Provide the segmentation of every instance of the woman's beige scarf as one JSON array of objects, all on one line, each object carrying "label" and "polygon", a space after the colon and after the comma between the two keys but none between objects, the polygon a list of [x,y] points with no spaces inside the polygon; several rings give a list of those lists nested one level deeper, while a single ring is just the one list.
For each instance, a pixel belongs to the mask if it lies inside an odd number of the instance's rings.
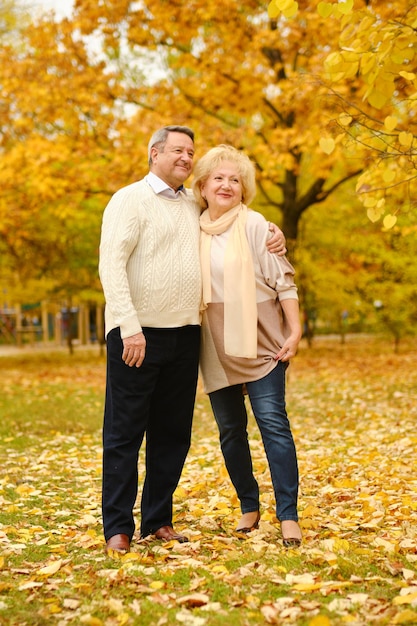
[{"label": "woman's beige scarf", "polygon": [[200,243],[203,289],[203,309],[211,300],[211,236],[223,233],[233,224],[233,228],[227,241],[224,262],[224,335],[225,351],[227,355],[248,358],[257,358],[257,312],[255,275],[252,257],[245,230],[248,208],[241,203],[211,223],[207,209],[200,217],[201,236]]}]

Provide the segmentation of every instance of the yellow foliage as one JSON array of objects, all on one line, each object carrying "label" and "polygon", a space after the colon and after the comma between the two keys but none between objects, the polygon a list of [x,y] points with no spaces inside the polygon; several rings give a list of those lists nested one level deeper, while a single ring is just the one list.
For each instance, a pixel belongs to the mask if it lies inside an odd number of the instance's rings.
[{"label": "yellow foliage", "polygon": [[413,72],[400,71],[399,74],[399,75],[407,80],[412,81],[416,79],[416,74]]},{"label": "yellow foliage", "polygon": [[353,119],[353,117],[352,116],[345,113],[343,113],[339,115],[338,119],[339,123],[343,126],[349,126]]},{"label": "yellow foliage", "polygon": [[353,0],[344,0],[341,2],[337,2],[339,3],[335,6],[337,7],[337,11],[342,15],[346,15],[352,12],[353,4],[354,4]]},{"label": "yellow foliage", "polygon": [[396,176],[396,171],[393,169],[389,170],[389,169],[385,170],[384,169],[382,176],[383,180],[386,184],[390,184],[391,183],[395,180]]},{"label": "yellow foliage", "polygon": [[391,115],[386,117],[384,121],[384,125],[387,131],[389,132],[393,131],[396,127],[398,123],[398,120],[396,116]]},{"label": "yellow foliage", "polygon": [[381,209],[376,207],[371,207],[373,208],[368,208],[367,213],[367,215],[371,222],[376,222],[380,219],[384,212],[385,211]]},{"label": "yellow foliage", "polygon": [[334,4],[327,2],[322,1],[318,3],[317,8],[319,15],[324,18],[329,18],[327,17],[331,16],[334,10]]},{"label": "yellow foliage", "polygon": [[335,142],[333,138],[329,137],[321,137],[319,141],[320,148],[327,154],[330,154],[334,151],[335,147]]},{"label": "yellow foliage", "polygon": [[36,571],[36,575],[41,576],[50,576],[57,573],[61,567],[62,565],[62,560],[58,559],[60,560],[52,561],[47,565],[41,568]]},{"label": "yellow foliage", "polygon": [[393,215],[389,214],[387,214],[383,219],[383,224],[384,228],[388,230],[392,228],[393,228],[397,221],[397,217]]},{"label": "yellow foliage", "polygon": [[408,604],[417,604],[417,591],[416,591],[412,588],[410,589],[404,589],[404,593],[402,595],[396,596],[393,600],[393,604],[395,605]]},{"label": "yellow foliage", "polygon": [[408,132],[403,131],[399,133],[398,137],[400,145],[406,148],[410,148],[414,138],[413,134],[410,132]]},{"label": "yellow foliage", "polygon": [[[364,128],[364,132],[360,137],[360,147],[368,146],[371,161],[380,154],[396,154],[396,149],[392,147],[396,141],[402,149],[410,149],[413,143],[412,133],[408,130],[410,116],[413,115],[413,100],[416,96],[412,89],[417,76],[413,69],[417,46],[417,34],[414,26],[416,22],[416,8],[403,0],[394,6],[384,3],[366,8],[359,4],[322,2],[317,4],[317,11],[320,16],[340,23],[339,46],[331,50],[325,62],[328,79],[335,85],[358,74],[362,82],[361,95],[362,101],[368,103],[376,112],[363,111],[356,118]],[[401,184],[407,185],[413,176],[409,174],[415,167],[415,156],[410,153],[408,167],[399,167],[395,177],[396,185],[386,193],[394,196],[402,193]],[[373,172],[374,167],[370,166],[368,179],[387,185],[394,180],[392,171],[384,176],[384,171],[393,158],[389,161],[381,159],[377,166],[381,172],[378,181]],[[383,122],[386,133],[393,134],[388,139],[379,133],[379,119]],[[345,102],[345,114],[351,104],[353,113],[359,111],[356,104]],[[373,219],[379,219],[375,210],[367,213]],[[386,216],[386,224],[393,221],[392,216]],[[339,93],[344,100],[344,93],[342,87]]]},{"label": "yellow foliage", "polygon": [[331,626],[332,623],[329,617],[325,615],[318,615],[314,617],[309,621],[308,626]]}]

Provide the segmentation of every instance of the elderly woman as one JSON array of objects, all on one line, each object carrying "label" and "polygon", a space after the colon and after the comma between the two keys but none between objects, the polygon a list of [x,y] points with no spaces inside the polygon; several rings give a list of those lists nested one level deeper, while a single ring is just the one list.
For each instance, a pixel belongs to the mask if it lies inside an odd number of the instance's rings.
[{"label": "elderly woman", "polygon": [[280,522],[284,546],[292,546],[301,544],[301,533],[297,515],[298,473],[296,450],[287,415],[285,401],[285,374],[291,357],[295,355],[301,336],[297,290],[293,280],[294,270],[286,258],[266,251],[269,225],[262,215],[247,207],[255,196],[256,187],[254,166],[247,156],[230,146],[220,145],[201,158],[195,169],[193,189],[197,201],[204,210],[200,219],[203,292],[202,346],[200,364],[205,390],[208,394],[219,430],[221,447],[227,469],[240,501],[242,515],[236,532],[247,533],[258,527],[260,516],[259,487],[254,476],[247,432],[247,414],[243,394],[247,392],[262,438],[271,474],[276,504],[276,516]]}]

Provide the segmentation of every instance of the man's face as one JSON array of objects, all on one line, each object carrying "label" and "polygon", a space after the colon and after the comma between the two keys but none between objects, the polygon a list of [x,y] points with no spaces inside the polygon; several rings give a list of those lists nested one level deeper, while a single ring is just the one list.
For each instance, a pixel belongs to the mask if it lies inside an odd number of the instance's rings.
[{"label": "man's face", "polygon": [[161,148],[157,146],[152,147],[151,151],[152,163],[150,170],[175,190],[182,185],[192,172],[194,152],[194,143],[188,135],[180,132],[169,132],[165,146]]}]

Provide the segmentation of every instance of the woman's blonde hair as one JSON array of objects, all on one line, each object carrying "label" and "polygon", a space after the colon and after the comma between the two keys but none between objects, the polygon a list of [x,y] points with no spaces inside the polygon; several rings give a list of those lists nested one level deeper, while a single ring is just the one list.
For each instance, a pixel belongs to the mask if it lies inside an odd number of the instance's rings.
[{"label": "woman's blonde hair", "polygon": [[230,161],[236,164],[241,178],[242,186],[242,202],[249,206],[256,194],[256,186],[255,167],[247,155],[232,146],[224,144],[221,144],[209,150],[198,162],[194,170],[194,176],[192,184],[193,193],[200,207],[207,208],[207,203],[201,194],[201,189],[214,169],[223,161]]}]

